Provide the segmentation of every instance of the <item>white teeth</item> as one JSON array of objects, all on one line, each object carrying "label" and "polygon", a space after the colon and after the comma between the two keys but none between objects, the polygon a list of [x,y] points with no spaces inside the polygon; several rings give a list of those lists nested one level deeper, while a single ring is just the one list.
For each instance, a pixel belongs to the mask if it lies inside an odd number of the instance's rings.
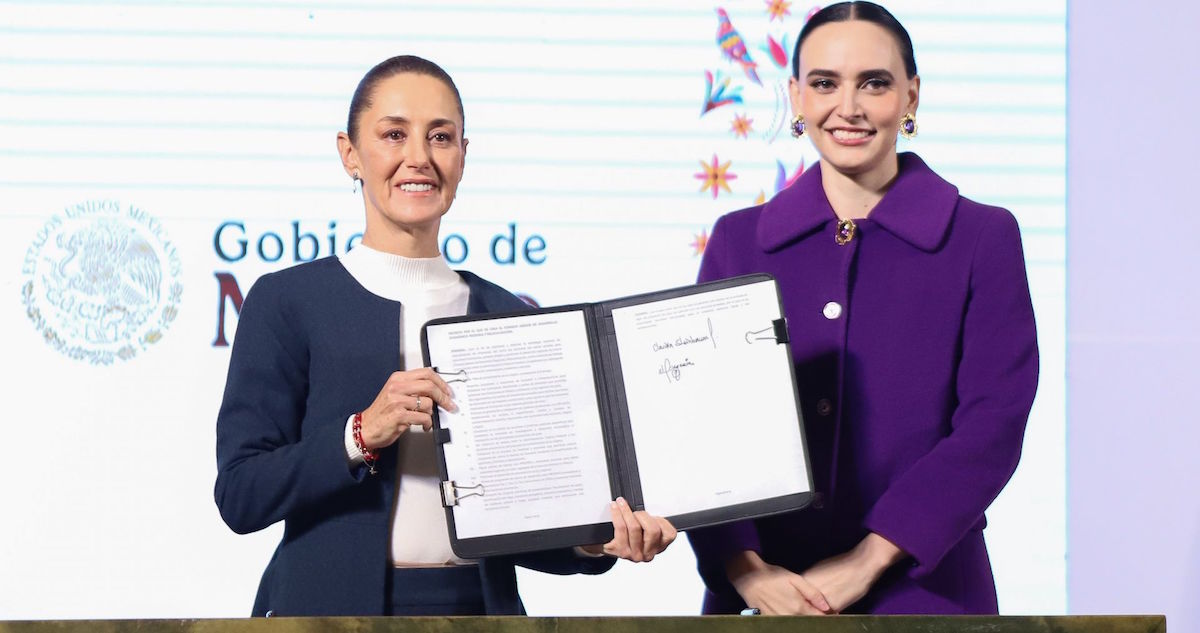
[{"label": "white teeth", "polygon": [[426,192],[432,190],[433,186],[430,184],[407,183],[400,185],[401,191],[412,192]]},{"label": "white teeth", "polygon": [[851,131],[838,129],[834,129],[832,133],[835,138],[841,140],[856,140],[868,137],[870,133],[865,131]]}]

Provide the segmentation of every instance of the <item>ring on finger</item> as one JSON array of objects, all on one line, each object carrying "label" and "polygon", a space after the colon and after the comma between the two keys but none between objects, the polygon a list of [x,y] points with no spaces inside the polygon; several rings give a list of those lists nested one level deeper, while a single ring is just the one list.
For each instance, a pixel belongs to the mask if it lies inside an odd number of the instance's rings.
[{"label": "ring on finger", "polygon": [[420,411],[421,409],[421,398],[418,394],[416,397],[415,395],[416,401],[415,407],[414,410],[416,411]]}]

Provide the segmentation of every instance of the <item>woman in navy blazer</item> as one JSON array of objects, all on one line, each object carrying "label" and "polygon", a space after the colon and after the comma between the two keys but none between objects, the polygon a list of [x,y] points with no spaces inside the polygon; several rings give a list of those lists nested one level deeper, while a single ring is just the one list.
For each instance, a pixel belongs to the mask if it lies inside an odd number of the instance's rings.
[{"label": "woman in navy blazer", "polygon": [[794,135],[811,137],[821,161],[767,204],[726,215],[717,222],[704,256],[699,279],[706,281],[754,272],[771,272],[779,281],[787,315],[818,501],[804,511],[688,533],[707,587],[704,608],[707,613],[732,613],[749,606],[767,613],[997,613],[996,593],[983,537],[984,512],[1015,471],[1037,383],[1038,358],[1034,320],[1017,222],[1008,211],[967,200],[914,154],[896,154],[896,134],[914,135],[920,83],[908,34],[889,12],[866,1],[831,5],[811,17],[798,39],[790,84]]},{"label": "woman in navy blazer", "polygon": [[403,55],[386,60],[367,73],[352,98],[347,131],[338,135],[339,150],[346,172],[362,190],[367,224],[361,244],[344,256],[326,258],[261,277],[244,299],[218,421],[216,501],[223,518],[236,533],[254,532],[283,520],[284,536],[263,575],[253,609],[253,615],[427,615],[522,614],[514,564],[552,573],[603,573],[618,557],[647,562],[673,542],[675,531],[667,520],[631,510],[620,498],[611,505],[615,539],[603,545],[471,561],[458,559],[450,552],[442,510],[431,494],[437,483],[429,430],[434,406],[454,409],[451,386],[419,360],[418,328],[427,318],[527,308],[509,292],[470,273],[450,271],[438,251],[439,222],[452,203],[465,163],[464,113],[458,91],[445,71],[428,60]]}]

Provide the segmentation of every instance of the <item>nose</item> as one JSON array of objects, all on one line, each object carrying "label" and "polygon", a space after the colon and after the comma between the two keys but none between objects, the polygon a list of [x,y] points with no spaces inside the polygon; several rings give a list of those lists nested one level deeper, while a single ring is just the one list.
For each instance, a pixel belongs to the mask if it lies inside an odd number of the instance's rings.
[{"label": "nose", "polygon": [[861,115],[858,100],[858,91],[851,87],[848,87],[843,89],[837,111],[837,114],[844,119],[852,119],[857,118]]},{"label": "nose", "polygon": [[417,139],[411,140],[404,145],[404,159],[405,165],[414,168],[422,168],[428,166],[430,153],[426,143],[423,139]]}]

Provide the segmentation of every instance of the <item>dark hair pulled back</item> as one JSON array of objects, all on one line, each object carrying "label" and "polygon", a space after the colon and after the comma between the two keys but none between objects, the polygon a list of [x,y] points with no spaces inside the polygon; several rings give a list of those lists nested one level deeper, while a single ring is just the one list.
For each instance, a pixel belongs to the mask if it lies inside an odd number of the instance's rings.
[{"label": "dark hair pulled back", "polygon": [[870,22],[879,25],[892,34],[897,42],[905,66],[906,76],[910,79],[916,76],[917,70],[911,38],[901,23],[888,11],[880,5],[867,1],[838,2],[823,8],[811,17],[803,28],[797,40],[792,58],[793,77],[799,79],[799,57],[802,44],[814,30],[828,23],[858,20]]},{"label": "dark hair pulled back", "polygon": [[438,65],[421,57],[410,55],[403,55],[390,58],[381,62],[368,71],[360,81],[353,95],[350,105],[347,123],[347,133],[352,143],[357,143],[358,127],[358,119],[362,112],[371,107],[371,98],[376,87],[380,82],[398,74],[411,73],[429,76],[438,79],[448,87],[454,96],[460,116],[465,123],[465,117],[462,100],[458,90],[448,73]]}]

